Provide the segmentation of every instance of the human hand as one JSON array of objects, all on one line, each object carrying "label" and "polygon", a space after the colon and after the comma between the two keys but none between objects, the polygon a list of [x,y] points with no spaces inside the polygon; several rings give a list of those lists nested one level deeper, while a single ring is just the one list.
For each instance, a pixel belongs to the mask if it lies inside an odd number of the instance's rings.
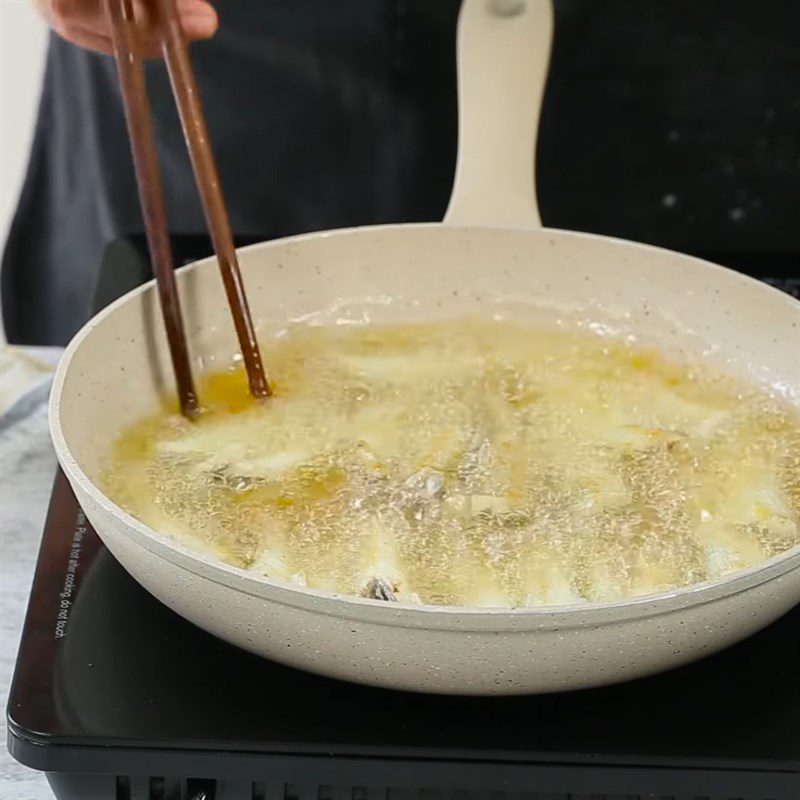
[{"label": "human hand", "polygon": [[[55,32],[63,38],[79,46],[105,54],[113,54],[110,24],[106,13],[105,0],[35,0],[35,8]],[[175,0],[183,31],[188,41],[207,39],[213,37],[218,25],[218,18],[213,6],[206,0]],[[153,28],[152,20],[148,20],[145,3],[141,0],[132,0],[135,16],[141,32],[142,56],[157,57],[160,53],[160,47]]]}]

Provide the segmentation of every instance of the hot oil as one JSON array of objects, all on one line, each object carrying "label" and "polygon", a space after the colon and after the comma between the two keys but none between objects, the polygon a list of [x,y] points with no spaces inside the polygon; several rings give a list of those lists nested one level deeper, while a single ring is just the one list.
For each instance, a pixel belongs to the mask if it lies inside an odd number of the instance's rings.
[{"label": "hot oil", "polygon": [[712,579],[760,561],[800,543],[800,445],[795,410],[780,405],[761,392],[697,365],[674,363],[653,350],[585,333],[532,330],[501,322],[455,321],[392,327],[299,327],[263,348],[277,395],[265,404],[251,401],[241,369],[208,375],[200,383],[204,414],[192,424],[167,408],[120,434],[105,481],[109,496],[147,524],[237,566],[279,579],[339,593],[358,594],[377,576],[403,601],[481,606],[544,605],[617,599]]}]

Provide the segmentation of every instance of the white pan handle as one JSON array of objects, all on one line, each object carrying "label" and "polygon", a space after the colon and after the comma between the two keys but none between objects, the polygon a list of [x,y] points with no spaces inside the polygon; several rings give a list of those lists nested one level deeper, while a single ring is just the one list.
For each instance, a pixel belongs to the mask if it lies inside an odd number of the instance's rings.
[{"label": "white pan handle", "polygon": [[457,53],[458,65],[459,125],[458,154],[454,186],[444,221],[448,225],[529,228],[541,227],[535,191],[535,160],[539,115],[548,69],[553,27],[552,0],[463,0],[458,25]]}]

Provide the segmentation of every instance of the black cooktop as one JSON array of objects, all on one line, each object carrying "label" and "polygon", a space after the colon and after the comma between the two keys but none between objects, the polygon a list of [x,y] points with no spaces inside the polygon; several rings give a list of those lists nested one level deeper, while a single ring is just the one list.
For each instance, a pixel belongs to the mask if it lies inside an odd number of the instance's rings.
[{"label": "black cooktop", "polygon": [[[9,749],[18,760],[47,774],[59,800],[416,800],[505,800],[617,800],[648,797],[675,800],[800,800],[800,606],[760,633],[729,650],[661,675],[613,687],[565,694],[509,698],[456,698],[406,694],[335,682],[272,663],[224,644],[169,611],[131,579],[104,548],[81,513],[62,474],[57,475],[9,701]],[[140,240],[125,240],[110,247],[98,290],[98,308],[148,275]],[[796,259],[756,262],[786,281],[783,288],[798,292]],[[176,240],[178,261],[203,255],[203,239]],[[738,263],[716,254],[717,262]]]}]

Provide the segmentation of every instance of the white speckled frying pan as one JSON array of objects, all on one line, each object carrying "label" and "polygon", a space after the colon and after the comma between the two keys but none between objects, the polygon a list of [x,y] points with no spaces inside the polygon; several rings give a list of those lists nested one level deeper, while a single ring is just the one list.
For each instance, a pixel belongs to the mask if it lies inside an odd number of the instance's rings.
[{"label": "white speckled frying pan", "polygon": [[[792,404],[800,404],[799,303],[771,288],[710,263],[661,249],[599,236],[541,228],[535,200],[533,173],[538,114],[547,70],[552,24],[550,0],[468,0],[459,23],[460,144],[455,188],[445,222],[338,230],[259,244],[241,251],[241,264],[253,311],[262,335],[344,299],[333,316],[369,314],[377,322],[487,314],[556,324],[558,320],[596,321],[655,343],[667,351],[699,355],[749,379],[781,390]],[[598,685],[644,675],[696,659],[744,638],[800,602],[800,548],[717,581],[629,601],[514,610],[411,606],[332,595],[259,577],[199,555],[122,512],[97,486],[99,469],[119,428],[154,408],[159,393],[172,387],[170,365],[152,282],[117,301],[87,324],[70,345],[55,377],[50,422],[58,457],[88,517],[111,552],[142,585],[178,613],[217,636],[269,658],[312,671],[357,682],[428,692],[479,694],[546,692]],[[179,278],[194,359],[199,363],[227,362],[237,346],[215,263],[207,259],[181,270]]]}]

